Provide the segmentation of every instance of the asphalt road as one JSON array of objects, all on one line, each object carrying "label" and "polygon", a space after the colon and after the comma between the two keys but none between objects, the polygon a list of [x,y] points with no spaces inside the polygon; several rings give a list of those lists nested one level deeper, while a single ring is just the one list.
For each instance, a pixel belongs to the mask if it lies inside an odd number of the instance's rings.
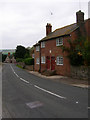
[{"label": "asphalt road", "polygon": [[2,64],[0,62],[0,118],[1,120],[2,112]]},{"label": "asphalt road", "polygon": [[24,70],[17,67],[13,64],[5,64],[4,66],[3,64],[2,79],[2,109],[3,112],[2,117],[5,118],[88,118],[88,108],[89,110],[88,103],[88,89],[81,88],[75,87],[68,85],[60,83],[43,78],[41,78],[31,74]]}]

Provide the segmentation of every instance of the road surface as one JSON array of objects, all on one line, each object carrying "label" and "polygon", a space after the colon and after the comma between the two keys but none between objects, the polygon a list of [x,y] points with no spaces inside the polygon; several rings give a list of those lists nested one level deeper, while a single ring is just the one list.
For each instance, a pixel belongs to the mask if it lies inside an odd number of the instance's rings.
[{"label": "road surface", "polygon": [[88,118],[88,108],[89,110],[88,101],[88,89],[75,87],[61,83],[53,81],[43,78],[41,78],[29,73],[26,71],[17,67],[13,64],[5,64],[3,65],[2,78],[2,100],[3,112],[2,117],[5,118]]}]

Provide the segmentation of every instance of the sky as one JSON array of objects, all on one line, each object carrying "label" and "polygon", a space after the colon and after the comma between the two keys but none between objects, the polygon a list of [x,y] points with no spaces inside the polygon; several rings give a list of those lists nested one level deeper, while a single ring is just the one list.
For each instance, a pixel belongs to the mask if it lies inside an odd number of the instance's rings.
[{"label": "sky", "polygon": [[80,10],[85,13],[84,18],[87,19],[90,17],[88,13],[88,1],[90,4],[89,0],[0,0],[0,49],[14,49],[18,46],[16,45],[21,45],[25,47],[31,47],[40,40],[44,37],[46,36],[46,25],[47,23],[51,23],[52,27],[52,31],[54,31],[54,30],[62,27],[76,22],[76,12]]}]

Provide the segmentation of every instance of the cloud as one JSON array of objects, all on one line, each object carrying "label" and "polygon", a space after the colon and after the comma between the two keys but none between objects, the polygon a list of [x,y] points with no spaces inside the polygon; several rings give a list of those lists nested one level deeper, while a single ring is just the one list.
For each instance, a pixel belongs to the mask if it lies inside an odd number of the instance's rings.
[{"label": "cloud", "polygon": [[[56,29],[73,23],[76,22],[76,13],[79,9],[79,5],[78,0],[69,0],[66,2],[67,0],[36,0],[38,1],[34,0],[0,0],[0,31],[1,35],[2,45],[3,48],[16,48],[17,45],[20,44],[27,47],[30,46],[31,46],[36,43],[36,41],[40,40],[41,38],[45,37],[46,33],[45,34],[46,30],[45,27],[47,23],[51,23],[54,31]],[[88,1],[86,0],[82,0],[81,3],[81,7],[83,12],[85,12],[85,20],[88,16]],[[51,16],[51,11],[54,14],[52,15]]]}]

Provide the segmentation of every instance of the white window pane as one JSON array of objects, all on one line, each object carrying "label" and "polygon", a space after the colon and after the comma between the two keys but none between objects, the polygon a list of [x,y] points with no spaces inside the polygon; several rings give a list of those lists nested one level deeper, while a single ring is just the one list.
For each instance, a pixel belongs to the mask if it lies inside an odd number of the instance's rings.
[{"label": "white window pane", "polygon": [[63,57],[58,56],[57,59],[57,65],[63,65]]}]

